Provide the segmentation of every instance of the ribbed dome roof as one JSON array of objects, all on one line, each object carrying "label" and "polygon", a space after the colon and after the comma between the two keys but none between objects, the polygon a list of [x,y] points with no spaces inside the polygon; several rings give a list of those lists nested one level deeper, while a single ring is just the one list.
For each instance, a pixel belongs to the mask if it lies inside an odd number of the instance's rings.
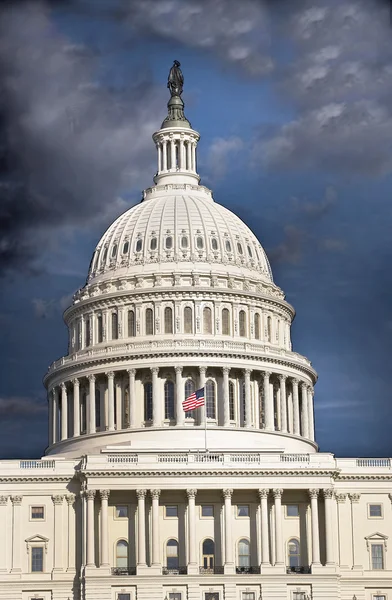
[{"label": "ribbed dome roof", "polygon": [[254,234],[235,214],[213,200],[210,190],[202,186],[190,185],[167,185],[150,188],[145,191],[144,201],[125,212],[109,227],[97,245],[91,264],[88,283],[95,283],[104,280],[131,275],[133,271],[148,271],[158,272],[169,268],[173,269],[173,263],[182,263],[178,268],[182,270],[189,268],[193,270],[204,263],[209,271],[226,272],[233,269],[238,270],[242,276],[247,274],[265,281],[272,281],[272,273],[265,252]]}]

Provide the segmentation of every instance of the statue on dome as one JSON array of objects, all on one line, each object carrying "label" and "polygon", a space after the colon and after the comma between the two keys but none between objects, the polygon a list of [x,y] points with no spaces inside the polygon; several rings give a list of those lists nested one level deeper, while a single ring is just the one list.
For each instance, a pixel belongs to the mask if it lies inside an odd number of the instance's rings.
[{"label": "statue on dome", "polygon": [[170,89],[171,97],[176,96],[181,96],[183,89],[184,78],[182,72],[180,68],[180,62],[175,59],[173,65],[171,68],[169,73],[167,87]]}]

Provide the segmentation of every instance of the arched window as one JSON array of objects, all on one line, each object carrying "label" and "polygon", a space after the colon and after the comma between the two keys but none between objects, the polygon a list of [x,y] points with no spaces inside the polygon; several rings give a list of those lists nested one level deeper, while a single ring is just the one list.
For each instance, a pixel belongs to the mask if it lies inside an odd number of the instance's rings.
[{"label": "arched window", "polygon": [[267,321],[267,341],[270,342],[272,341],[272,320],[270,316],[268,316]]},{"label": "arched window", "polygon": [[215,419],[216,417],[215,388],[215,384],[213,380],[208,380],[205,385],[205,393],[206,411],[206,415],[208,418]]},{"label": "arched window", "polygon": [[227,252],[231,252],[232,251],[231,244],[229,240],[226,240],[225,244],[225,248]]},{"label": "arched window", "polygon": [[241,310],[239,313],[239,334],[241,337],[245,337],[246,335],[246,315],[244,310]]},{"label": "arched window", "polygon": [[150,249],[151,251],[155,251],[157,248],[157,239],[156,237],[152,237],[150,241]]},{"label": "arched window", "polygon": [[174,419],[174,383],[169,380],[165,382],[164,389],[165,411],[165,419]]},{"label": "arched window", "polygon": [[205,539],[202,546],[203,562],[203,569],[214,569],[214,565],[215,559],[214,561],[215,545],[213,539]]},{"label": "arched window", "polygon": [[204,248],[204,243],[203,238],[199,236],[198,238],[197,236],[196,243],[197,249],[201,250],[202,249]]},{"label": "arched window", "polygon": [[128,542],[125,540],[119,540],[116,545],[116,567],[122,569],[126,569],[128,566]]},{"label": "arched window", "polygon": [[231,380],[229,383],[229,417],[231,421],[235,421],[235,388],[234,384]]},{"label": "arched window", "polygon": [[103,320],[102,315],[98,315],[97,318],[97,341],[98,343],[102,343],[103,339]]},{"label": "arched window", "polygon": [[190,307],[185,307],[184,310],[184,333],[188,334],[192,334],[193,332],[193,327],[192,308]]},{"label": "arched window", "polygon": [[87,419],[86,411],[87,399],[87,395],[86,391],[82,391],[80,401],[80,415],[81,433],[86,433]]},{"label": "arched window", "polygon": [[259,313],[255,313],[254,318],[254,327],[255,339],[260,339],[260,317]]},{"label": "arched window", "polygon": [[115,258],[117,254],[117,244],[115,244],[114,246],[113,244],[111,256],[113,258]]},{"label": "arched window", "polygon": [[153,311],[151,308],[147,308],[145,314],[145,334],[148,335],[153,335]]},{"label": "arched window", "polygon": [[85,320],[85,347],[88,347],[90,344],[90,319],[88,316]]},{"label": "arched window", "polygon": [[[195,382],[191,379],[187,379],[185,383],[184,394],[184,399],[187,399],[190,395],[194,393],[196,389]],[[185,413],[186,418],[194,418],[195,411],[189,411]]]},{"label": "arched window", "polygon": [[172,308],[170,307],[166,307],[164,311],[164,330],[165,334],[169,334],[173,333],[173,323]]},{"label": "arched window", "polygon": [[299,567],[300,565],[300,548],[299,541],[296,539],[290,539],[288,543],[288,563],[289,567]]},{"label": "arched window", "polygon": [[250,567],[250,544],[249,540],[245,539],[241,539],[238,543],[238,566],[241,568],[245,568],[245,569]]},{"label": "arched window", "polygon": [[170,539],[167,543],[166,548],[166,563],[167,569],[179,569],[179,546],[178,541],[174,539]]},{"label": "arched window", "polygon": [[218,243],[216,238],[212,238],[211,242],[211,246],[214,251],[217,251],[218,249]]},{"label": "arched window", "polygon": [[140,239],[138,239],[136,243],[136,249],[135,247],[136,252],[141,252],[142,248],[142,240]]},{"label": "arched window", "polygon": [[188,247],[188,240],[187,236],[182,236],[181,239],[181,246],[183,249],[187,249]]},{"label": "arched window", "polygon": [[228,309],[224,308],[222,311],[222,334],[225,335],[230,335],[230,314]]},{"label": "arched window", "polygon": [[123,254],[127,254],[129,250],[129,243],[130,242],[126,241],[123,246],[122,253]]},{"label": "arched window", "polygon": [[100,402],[100,391],[96,386],[95,393],[95,425],[97,429],[100,428],[101,424],[101,420],[100,409],[101,411]]},{"label": "arched window", "polygon": [[153,417],[152,393],[152,382],[148,382],[144,384],[144,420],[147,421],[151,421]]},{"label": "arched window", "polygon": [[212,334],[212,312],[210,307],[204,307],[203,312],[203,333],[206,334]]},{"label": "arched window", "polygon": [[129,310],[128,313],[128,337],[134,337],[135,335],[135,315],[134,310]]},{"label": "arched window", "polygon": [[173,238],[171,236],[167,236],[165,240],[165,249],[169,250],[172,249],[173,242]]},{"label": "arched window", "polygon": [[240,383],[240,389],[241,409],[241,417],[242,417],[241,421],[241,425],[245,427],[246,417],[246,411],[245,390],[245,382],[241,382],[243,383]]},{"label": "arched window", "polygon": [[118,339],[118,317],[117,313],[112,313],[112,319],[111,323],[112,331],[112,339],[114,340]]},{"label": "arched window", "polygon": [[242,244],[238,242],[237,245],[237,249],[239,254],[242,255],[243,255],[243,251]]},{"label": "arched window", "polygon": [[252,259],[253,255],[252,251],[251,246],[248,245],[247,248],[250,259],[251,257]]},{"label": "arched window", "polygon": [[105,266],[106,261],[108,252],[108,248],[106,247],[103,254],[102,259],[102,266]]}]

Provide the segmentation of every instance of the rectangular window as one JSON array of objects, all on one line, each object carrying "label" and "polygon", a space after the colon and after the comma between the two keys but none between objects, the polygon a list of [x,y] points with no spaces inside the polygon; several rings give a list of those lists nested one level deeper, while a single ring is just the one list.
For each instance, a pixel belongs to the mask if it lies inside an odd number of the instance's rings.
[{"label": "rectangular window", "polygon": [[117,596],[117,600],[131,600],[131,594],[129,593],[118,593]]},{"label": "rectangular window", "polygon": [[213,505],[202,505],[201,508],[201,516],[204,517],[214,517],[214,509]]},{"label": "rectangular window", "polygon": [[299,506],[297,505],[286,505],[286,516],[289,517],[298,517],[299,515]]},{"label": "rectangular window", "polygon": [[205,595],[205,600],[219,600],[219,593],[217,592],[206,592]]},{"label": "rectangular window", "polygon": [[181,600],[181,593],[179,592],[170,592],[168,595],[168,599],[171,600]]},{"label": "rectangular window", "polygon": [[44,511],[44,506],[32,506],[31,509],[31,520],[44,520],[45,516]]},{"label": "rectangular window", "polygon": [[242,592],[242,600],[255,600],[255,592]]},{"label": "rectangular window", "polygon": [[382,518],[382,505],[380,504],[369,504],[368,507],[368,514],[369,518]]},{"label": "rectangular window", "polygon": [[240,517],[249,517],[249,505],[238,505],[237,508],[237,516]]},{"label": "rectangular window", "polygon": [[375,570],[380,570],[384,569],[383,544],[372,544],[371,547],[372,569]]},{"label": "rectangular window", "polygon": [[293,592],[293,600],[306,600],[306,596],[305,592],[297,591],[295,592]]},{"label": "rectangular window", "polygon": [[43,547],[32,547],[31,550],[31,571],[34,572],[43,572]]},{"label": "rectangular window", "polygon": [[381,595],[377,594],[379,595],[374,595],[372,596],[372,600],[386,600],[386,596],[385,595]]},{"label": "rectangular window", "polygon": [[171,505],[169,506],[165,506],[165,516],[168,517],[178,517],[178,506],[176,505]]},{"label": "rectangular window", "polygon": [[119,519],[122,518],[128,518],[128,506],[126,505],[116,505],[115,510],[115,517]]}]

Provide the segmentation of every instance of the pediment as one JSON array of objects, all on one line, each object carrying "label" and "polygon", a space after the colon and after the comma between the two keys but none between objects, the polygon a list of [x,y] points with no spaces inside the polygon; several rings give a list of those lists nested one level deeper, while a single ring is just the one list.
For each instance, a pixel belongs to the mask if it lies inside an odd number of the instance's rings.
[{"label": "pediment", "polygon": [[382,541],[386,541],[388,538],[389,537],[379,532],[376,532],[364,538],[369,541],[375,541],[379,540]]},{"label": "pediment", "polygon": [[26,543],[44,543],[46,544],[49,540],[49,539],[41,535],[37,534],[25,539]]}]

